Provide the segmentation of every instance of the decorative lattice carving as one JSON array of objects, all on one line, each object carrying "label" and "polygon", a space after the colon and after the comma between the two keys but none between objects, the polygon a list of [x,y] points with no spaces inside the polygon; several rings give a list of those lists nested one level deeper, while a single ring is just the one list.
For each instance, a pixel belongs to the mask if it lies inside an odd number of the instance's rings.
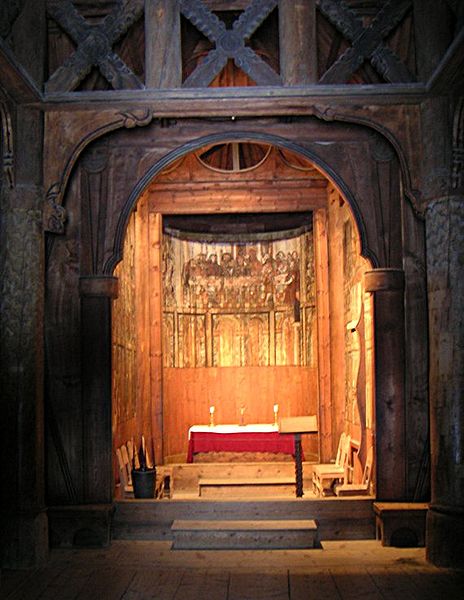
[{"label": "decorative lattice carving", "polygon": [[78,12],[70,0],[56,0],[49,3],[48,10],[50,15],[71,38],[77,44],[77,49],[62,66],[56,70],[45,85],[46,92],[69,92],[76,88],[95,65],[114,89],[140,89],[144,86],[137,77],[118,55],[112,51],[112,47],[138,19],[143,13],[144,4],[143,0],[123,0],[118,3],[118,9],[108,15],[101,24],[94,26],[90,25]]},{"label": "decorative lattice carving", "polygon": [[367,59],[381,76],[388,82],[404,83],[414,81],[414,77],[393,51],[385,45],[384,40],[403,19],[411,7],[411,0],[390,0],[382,8],[368,27],[364,27],[362,20],[343,0],[318,0],[319,9],[325,16],[352,44],[331,66],[320,79],[320,83],[328,84],[345,83]]},{"label": "decorative lattice carving", "polygon": [[281,85],[280,76],[251,48],[245,45],[255,31],[277,5],[277,0],[253,0],[243,13],[235,20],[231,29],[227,29],[224,23],[204,5],[201,0],[181,0],[180,5],[181,13],[216,46],[195,69],[184,82],[184,87],[207,87],[224,67],[229,59],[233,59],[236,65],[246,73],[259,85]]}]

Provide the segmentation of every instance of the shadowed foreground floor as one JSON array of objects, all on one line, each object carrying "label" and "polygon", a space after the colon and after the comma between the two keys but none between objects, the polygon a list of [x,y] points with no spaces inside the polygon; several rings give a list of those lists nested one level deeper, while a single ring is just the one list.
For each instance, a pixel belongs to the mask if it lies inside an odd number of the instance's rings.
[{"label": "shadowed foreground floor", "polygon": [[0,598],[61,600],[74,599],[109,600],[123,599],[198,600],[300,600],[365,599],[448,600],[464,598],[464,573],[433,567],[426,562],[424,548],[404,549],[382,547],[379,541],[324,542],[321,550],[223,551],[170,551],[170,542],[114,541],[109,549],[83,550],[52,550],[47,567],[33,571],[2,571],[0,593]]}]

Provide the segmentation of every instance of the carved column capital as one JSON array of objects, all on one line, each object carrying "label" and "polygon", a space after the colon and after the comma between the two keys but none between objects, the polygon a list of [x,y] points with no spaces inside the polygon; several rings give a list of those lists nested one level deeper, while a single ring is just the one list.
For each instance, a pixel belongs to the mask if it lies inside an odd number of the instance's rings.
[{"label": "carved column capital", "polygon": [[404,271],[400,269],[388,268],[379,268],[364,272],[365,292],[396,291],[404,290],[405,282]]},{"label": "carved column capital", "polygon": [[113,299],[118,298],[118,278],[111,276],[86,276],[79,279],[79,292],[81,297],[107,297]]}]

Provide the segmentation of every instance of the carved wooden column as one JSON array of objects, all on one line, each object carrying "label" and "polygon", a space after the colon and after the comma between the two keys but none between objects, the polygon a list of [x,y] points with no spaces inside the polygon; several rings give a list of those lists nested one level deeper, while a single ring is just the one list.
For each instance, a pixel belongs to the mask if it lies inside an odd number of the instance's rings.
[{"label": "carved wooden column", "polygon": [[377,499],[382,500],[404,500],[406,487],[405,425],[404,342],[404,272],[399,269],[390,269],[376,269],[365,272],[365,290],[374,294],[375,381],[376,413],[376,445]]},{"label": "carved wooden column", "polygon": [[431,439],[431,477],[432,497],[427,519],[427,558],[439,566],[464,567],[464,350],[464,195],[436,200],[429,205],[426,214],[427,263],[429,312],[430,358],[430,417]]},{"label": "carved wooden column", "polygon": [[427,518],[426,546],[428,560],[439,566],[464,567],[464,404],[463,400],[464,376],[464,173],[463,165],[464,147],[464,98],[454,101],[446,97],[436,97],[422,104],[422,123],[423,171],[421,191],[424,199],[425,215],[428,308],[429,326],[429,385],[431,476],[431,502]]},{"label": "carved wooden column", "polygon": [[42,218],[43,190],[38,186],[21,184],[7,190],[6,181],[1,198],[1,233],[0,270],[2,274],[0,289],[0,386],[1,390],[0,449],[2,464],[2,483],[0,487],[0,566],[13,568],[31,568],[44,562],[48,554],[48,534],[44,498],[43,386],[43,280],[44,264]]},{"label": "carved wooden column", "polygon": [[[19,569],[37,567],[46,561],[48,554],[48,523],[45,507],[44,488],[43,341],[44,283],[44,239],[42,220],[44,195],[42,185],[42,158],[43,120],[41,112],[32,106],[40,98],[21,79],[2,69],[0,88],[0,149],[2,153],[0,177],[0,331],[0,453],[1,461],[0,508],[0,567]],[[46,24],[44,0],[3,3],[1,33],[6,45],[13,49],[17,61],[39,89],[43,80]],[[26,86],[30,90],[23,95]]]},{"label": "carved wooden column", "polygon": [[112,452],[111,433],[112,429],[111,394],[111,302],[117,295],[117,278],[109,276],[90,276],[80,278],[81,312],[82,374],[82,391],[84,446],[83,478],[84,482],[84,503],[89,504],[111,503],[113,491],[112,474]]}]

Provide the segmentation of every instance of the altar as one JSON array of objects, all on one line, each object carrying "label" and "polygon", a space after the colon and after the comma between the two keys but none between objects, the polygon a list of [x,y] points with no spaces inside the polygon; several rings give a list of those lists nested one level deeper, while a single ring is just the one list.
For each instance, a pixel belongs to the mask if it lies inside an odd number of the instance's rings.
[{"label": "altar", "polygon": [[244,425],[222,424],[213,426],[207,425],[195,425],[190,428],[188,434],[188,447],[187,462],[193,462],[195,454],[210,452],[253,452],[282,453],[295,456],[295,440],[292,434],[279,433],[278,424],[250,424]]}]

